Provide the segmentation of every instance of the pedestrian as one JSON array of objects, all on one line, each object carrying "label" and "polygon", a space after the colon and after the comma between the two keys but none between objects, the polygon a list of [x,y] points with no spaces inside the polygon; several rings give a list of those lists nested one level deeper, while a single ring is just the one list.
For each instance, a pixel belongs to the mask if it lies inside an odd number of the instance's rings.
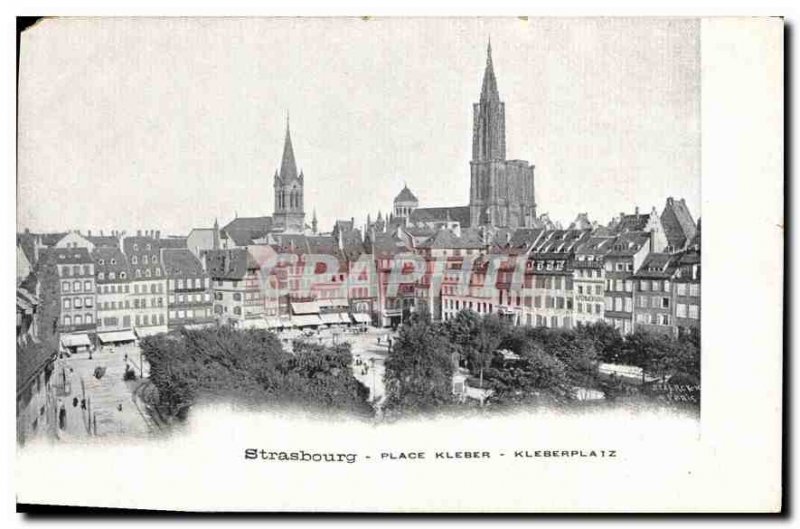
[{"label": "pedestrian", "polygon": [[118,411],[122,412],[123,407],[121,403],[119,403],[117,407]]},{"label": "pedestrian", "polygon": [[78,399],[79,398],[75,397],[73,399],[73,407],[77,407],[78,403]]},{"label": "pedestrian", "polygon": [[65,429],[66,427],[66,410],[62,403],[59,412],[59,418],[58,420],[60,429]]},{"label": "pedestrian", "polygon": [[81,408],[82,410],[86,410],[86,399],[84,398],[82,399],[81,400]]}]

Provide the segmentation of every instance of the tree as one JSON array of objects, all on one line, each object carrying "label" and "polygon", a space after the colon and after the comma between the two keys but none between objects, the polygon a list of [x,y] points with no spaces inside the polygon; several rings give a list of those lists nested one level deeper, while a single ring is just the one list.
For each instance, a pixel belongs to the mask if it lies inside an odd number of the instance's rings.
[{"label": "tree", "polygon": [[159,403],[169,415],[178,416],[198,400],[230,400],[247,405],[292,407],[344,411],[361,415],[373,413],[367,401],[368,390],[352,376],[352,357],[348,344],[331,347],[298,343],[294,355],[284,351],[278,339],[270,332],[262,330],[238,330],[228,326],[220,326],[213,329],[185,330],[148,337],[142,340],[142,350],[150,365],[150,377],[158,391]]},{"label": "tree", "polygon": [[442,325],[420,319],[403,325],[385,364],[386,399],[384,409],[388,412],[404,413],[429,412],[444,404],[452,402],[452,387],[453,365],[451,358],[452,349],[446,332]]}]

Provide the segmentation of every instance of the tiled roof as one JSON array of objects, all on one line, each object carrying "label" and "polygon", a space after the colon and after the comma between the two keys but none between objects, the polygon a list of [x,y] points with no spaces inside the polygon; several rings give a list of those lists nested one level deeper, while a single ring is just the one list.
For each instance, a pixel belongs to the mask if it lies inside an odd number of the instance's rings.
[{"label": "tiled roof", "polygon": [[671,254],[661,253],[650,253],[646,258],[635,275],[635,277],[648,278],[667,278],[673,276],[677,268],[679,257]]},{"label": "tiled roof", "polygon": [[534,246],[532,252],[536,254],[551,254],[568,253],[572,252],[584,241],[590,237],[590,232],[587,230],[547,230],[541,236]]},{"label": "tiled roof", "polygon": [[119,239],[114,236],[86,236],[85,238],[97,247],[119,247]]},{"label": "tiled roof", "polygon": [[208,250],[205,255],[208,274],[213,279],[231,279],[240,280],[244,278],[248,270],[257,270],[259,266],[245,247],[223,250]]},{"label": "tiled roof", "polygon": [[179,236],[171,236],[159,239],[159,244],[160,248],[164,249],[169,248],[178,249],[187,248],[187,237]]},{"label": "tiled roof", "polygon": [[419,248],[442,249],[479,249],[485,246],[480,239],[473,234],[467,233],[462,236],[458,236],[451,230],[446,228],[442,228],[433,236],[416,246]]},{"label": "tiled roof", "polygon": [[171,278],[176,277],[184,278],[185,277],[196,277],[204,274],[203,266],[199,259],[189,250],[184,248],[168,248],[162,250],[162,259],[165,272],[167,276]]},{"label": "tiled roof", "polygon": [[[98,283],[106,283],[126,281],[132,278],[129,264],[126,257],[120,249],[116,247],[96,247],[92,253],[91,256],[95,264],[95,273]],[[108,276],[112,271],[116,279],[110,280]],[[103,279],[98,279],[101,272],[103,275]],[[125,274],[125,278],[120,276],[121,272]]]},{"label": "tiled roof", "polygon": [[593,233],[592,235],[579,245],[576,249],[576,255],[592,255],[596,256],[600,255],[604,255],[610,252],[615,239],[614,237],[598,236]]},{"label": "tiled roof", "polygon": [[621,215],[620,220],[611,227],[613,231],[617,234],[635,231],[644,231],[650,219],[650,214],[639,214]]},{"label": "tiled roof", "polygon": [[457,206],[455,207],[441,207],[419,208],[414,209],[411,214],[409,219],[412,224],[437,222],[454,221],[459,222],[461,228],[465,228],[470,226],[470,210],[469,206]]},{"label": "tiled roof", "polygon": [[47,248],[40,251],[40,259],[48,262],[51,264],[89,264],[93,262],[87,248]]},{"label": "tiled roof", "polygon": [[678,200],[669,197],[661,216],[661,220],[667,240],[670,245],[674,249],[680,249],[689,241],[694,237],[696,230],[696,225],[687,207],[684,199]]},{"label": "tiled roof", "polygon": [[410,252],[411,248],[407,246],[403,240],[388,233],[376,233],[368,248],[376,257],[387,256],[392,256],[399,253]]},{"label": "tiled roof", "polygon": [[545,231],[541,228],[517,228],[513,233],[508,243],[509,247],[522,248],[526,248],[532,245],[541,235]]},{"label": "tiled roof", "polygon": [[638,231],[636,232],[629,232],[621,234],[615,238],[609,255],[614,256],[630,256],[635,254],[640,251],[643,246],[650,240],[650,235],[646,232]]},{"label": "tiled roof", "polygon": [[260,217],[237,217],[225,226],[223,229],[230,238],[248,238],[252,241],[254,239],[262,238],[272,231],[272,217],[266,216]]},{"label": "tiled roof", "polygon": [[[123,250],[128,260],[132,279],[146,280],[155,279],[161,277],[163,271],[160,261],[160,240],[153,237],[143,236],[132,236],[123,238]],[[150,275],[148,278],[148,269]]]}]

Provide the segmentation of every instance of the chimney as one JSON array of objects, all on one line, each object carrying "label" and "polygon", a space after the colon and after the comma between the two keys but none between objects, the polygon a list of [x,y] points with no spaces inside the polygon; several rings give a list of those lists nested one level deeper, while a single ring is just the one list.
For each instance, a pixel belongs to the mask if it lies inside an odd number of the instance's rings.
[{"label": "chimney", "polygon": [[90,228],[88,231],[87,229],[87,236],[90,237],[92,236],[92,233]]},{"label": "chimney", "polygon": [[637,205],[635,208],[635,214],[638,215],[639,213],[639,208]]},{"label": "chimney", "polygon": [[155,237],[156,239],[160,239],[160,230],[156,230],[155,233]]},{"label": "chimney", "polygon": [[140,229],[138,229],[137,232],[137,237],[141,237],[142,234]]}]

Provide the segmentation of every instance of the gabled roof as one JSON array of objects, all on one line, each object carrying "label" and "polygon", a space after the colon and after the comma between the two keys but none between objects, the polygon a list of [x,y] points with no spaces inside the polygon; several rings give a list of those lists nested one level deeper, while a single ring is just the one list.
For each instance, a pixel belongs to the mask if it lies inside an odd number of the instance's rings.
[{"label": "gabled roof", "polygon": [[564,254],[574,252],[579,245],[590,237],[590,230],[546,230],[532,248],[532,254]]},{"label": "gabled roof", "polygon": [[644,231],[650,219],[650,214],[626,214],[621,216],[617,223],[609,227],[611,227],[614,233],[618,234],[628,232]]},{"label": "gabled roof", "polygon": [[670,246],[676,250],[684,247],[684,245],[694,237],[696,230],[696,225],[687,207],[684,199],[678,200],[669,197],[661,216],[661,220],[665,235]]},{"label": "gabled roof", "polygon": [[541,235],[545,230],[541,228],[517,228],[512,234],[508,244],[510,247],[521,248],[527,248],[533,244]]}]

